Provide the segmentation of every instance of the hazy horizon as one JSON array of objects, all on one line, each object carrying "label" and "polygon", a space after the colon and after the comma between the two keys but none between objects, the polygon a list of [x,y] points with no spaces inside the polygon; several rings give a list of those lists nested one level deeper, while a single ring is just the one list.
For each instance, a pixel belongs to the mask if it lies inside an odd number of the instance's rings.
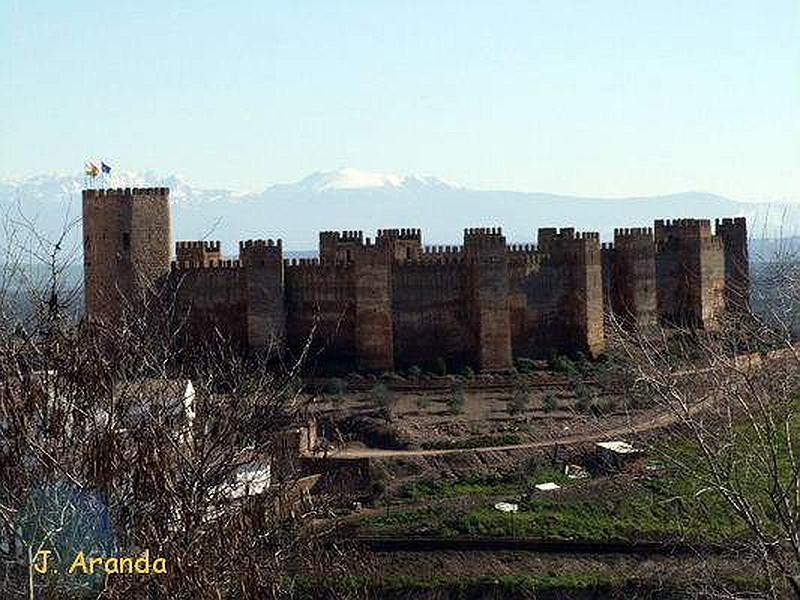
[{"label": "hazy horizon", "polygon": [[94,180],[86,178],[80,170],[54,170],[29,173],[13,177],[0,177],[0,184],[11,186],[23,186],[44,179],[62,179],[80,183],[82,187],[96,189],[158,185],[168,187],[176,182],[201,191],[223,191],[241,195],[257,194],[285,186],[297,186],[319,177],[336,177],[345,172],[353,172],[357,174],[387,180],[386,185],[355,185],[351,187],[342,187],[341,191],[369,188],[392,187],[391,179],[411,180],[422,179],[448,186],[472,191],[543,195],[555,197],[612,200],[623,200],[659,198],[689,194],[701,194],[729,199],[741,203],[763,203],[786,204],[800,203],[800,196],[774,199],[766,198],[740,197],[703,189],[677,189],[661,193],[625,194],[599,194],[590,192],[583,194],[569,194],[540,189],[516,189],[508,187],[486,187],[465,185],[459,181],[448,180],[429,172],[384,172],[366,171],[349,166],[338,169],[319,169],[293,180],[283,180],[267,181],[248,189],[222,185],[213,187],[198,185],[192,178],[181,172],[162,172],[152,169],[140,171],[133,170],[115,171],[112,175],[98,178]]}]

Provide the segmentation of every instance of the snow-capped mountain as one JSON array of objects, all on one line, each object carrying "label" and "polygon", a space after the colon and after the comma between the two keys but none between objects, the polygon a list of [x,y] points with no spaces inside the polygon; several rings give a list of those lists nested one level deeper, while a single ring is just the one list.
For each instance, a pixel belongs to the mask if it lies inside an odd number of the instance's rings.
[{"label": "snow-capped mountain", "polygon": [[338,190],[352,191],[357,190],[387,188],[409,188],[432,187],[457,188],[458,186],[432,176],[414,175],[403,175],[376,173],[350,168],[344,168],[333,171],[324,171],[316,172],[306,177],[296,184],[290,184],[282,186],[273,186],[273,190],[295,187],[307,191],[317,193]]},{"label": "snow-capped mountain", "polygon": [[[431,176],[382,174],[349,169],[314,173],[295,183],[273,185],[257,193],[197,188],[181,176],[151,172],[116,173],[94,187],[170,187],[173,206],[173,232],[175,239],[220,239],[227,254],[235,255],[238,239],[281,237],[288,252],[316,250],[319,230],[360,229],[371,237],[379,227],[419,227],[425,244],[459,244],[464,227],[501,225],[509,242],[534,242],[538,227],[569,226],[584,230],[600,231],[604,240],[610,240],[615,227],[650,226],[655,218],[748,216],[751,230],[756,236],[772,236],[782,224],[782,236],[797,235],[800,218],[796,207],[785,208],[767,204],[745,203],[708,193],[690,192],[661,196],[615,199],[562,196],[551,194],[472,190]],[[79,222],[81,209],[80,190],[86,185],[82,175],[48,174],[11,181],[0,181],[0,209],[6,215],[23,214],[45,232],[58,232],[69,219]]]}]

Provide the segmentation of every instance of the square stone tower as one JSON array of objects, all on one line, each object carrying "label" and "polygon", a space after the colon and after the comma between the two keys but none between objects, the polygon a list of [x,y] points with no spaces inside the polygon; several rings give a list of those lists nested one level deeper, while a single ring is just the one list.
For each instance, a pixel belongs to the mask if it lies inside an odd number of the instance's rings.
[{"label": "square stone tower", "polygon": [[87,318],[93,321],[113,324],[119,321],[127,311],[139,309],[150,290],[170,272],[171,243],[171,223],[168,188],[134,188],[99,190],[91,189],[84,190],[82,196],[84,260],[84,287]]}]

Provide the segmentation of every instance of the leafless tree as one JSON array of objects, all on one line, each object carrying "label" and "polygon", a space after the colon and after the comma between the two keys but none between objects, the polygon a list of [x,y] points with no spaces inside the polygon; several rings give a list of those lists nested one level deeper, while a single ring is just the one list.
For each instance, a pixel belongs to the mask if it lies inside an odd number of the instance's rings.
[{"label": "leafless tree", "polygon": [[[695,501],[708,506],[721,502],[739,522],[743,534],[741,551],[760,560],[771,597],[800,597],[800,423],[797,413],[800,388],[800,358],[793,331],[799,305],[798,262],[791,253],[778,253],[758,266],[752,298],[728,297],[728,311],[716,326],[704,330],[676,328],[632,331],[614,320],[613,351],[621,361],[632,385],[632,393],[640,394],[643,402],[656,406],[673,424],[668,441],[663,436],[649,444],[649,450],[691,482]],[[758,307],[757,315],[750,312],[750,303]]]},{"label": "leafless tree", "polygon": [[[67,247],[65,233],[53,239],[37,234],[33,223],[6,219],[0,287],[0,573],[1,598],[236,598],[292,597],[298,557],[324,557],[314,517],[319,506],[308,502],[307,485],[292,460],[298,451],[293,432],[305,410],[298,377],[299,364],[277,365],[269,349],[255,356],[242,354],[220,335],[197,343],[187,352],[181,329],[185,323],[165,287],[133,300],[119,322],[88,324],[80,318],[81,283],[68,280],[79,252]],[[105,563],[86,573],[82,562],[70,571],[81,551],[87,557],[148,557],[148,574],[109,574]]]}]

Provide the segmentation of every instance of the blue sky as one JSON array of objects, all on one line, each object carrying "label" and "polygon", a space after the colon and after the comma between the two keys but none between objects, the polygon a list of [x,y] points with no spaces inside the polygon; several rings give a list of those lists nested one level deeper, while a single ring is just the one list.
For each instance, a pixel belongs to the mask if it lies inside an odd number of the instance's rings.
[{"label": "blue sky", "polygon": [[200,186],[258,190],[271,183],[296,180],[314,171],[350,166],[373,171],[432,174],[475,187],[614,196],[704,190],[743,199],[800,198],[800,1],[742,0],[448,1],[265,1],[107,2],[0,0],[0,177],[16,177],[53,170],[79,170],[86,157],[108,157],[120,169],[178,172]]}]

